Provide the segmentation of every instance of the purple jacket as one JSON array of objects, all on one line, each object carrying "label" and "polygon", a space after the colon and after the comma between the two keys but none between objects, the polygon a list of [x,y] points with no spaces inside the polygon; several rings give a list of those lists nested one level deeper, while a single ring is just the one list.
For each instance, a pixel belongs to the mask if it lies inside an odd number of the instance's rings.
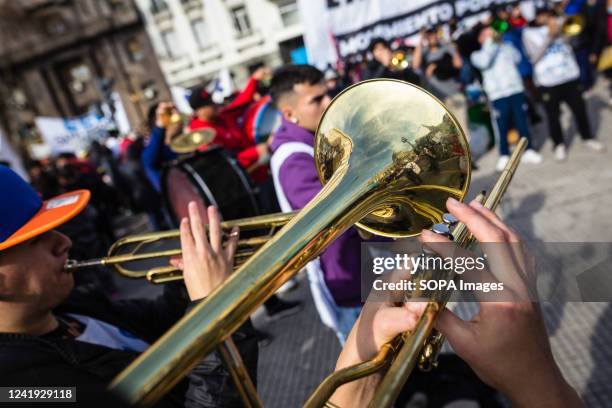
[{"label": "purple jacket", "polygon": [[[361,306],[360,281],[360,245],[362,241],[356,229],[350,228],[330,245],[320,256],[320,260],[325,282],[337,305],[345,307]],[[300,152],[289,155],[280,167],[279,180],[285,196],[293,209],[302,209],[322,189],[312,156],[307,153]],[[312,147],[314,142],[314,135],[310,132],[299,126],[283,119],[283,123],[275,134],[271,148],[273,153],[283,144],[289,142],[302,142]]]}]

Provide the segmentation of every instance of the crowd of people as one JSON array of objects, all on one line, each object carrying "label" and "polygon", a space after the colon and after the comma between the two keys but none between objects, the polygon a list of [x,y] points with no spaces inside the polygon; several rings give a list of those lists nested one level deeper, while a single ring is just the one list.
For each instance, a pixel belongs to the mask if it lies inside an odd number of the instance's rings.
[{"label": "crowd of people", "polygon": [[[183,158],[169,147],[175,137],[206,129],[212,137],[189,155],[204,155],[213,146],[220,146],[233,158],[253,187],[259,214],[302,210],[322,189],[314,161],[314,134],[332,98],[360,79],[397,78],[426,88],[449,108],[469,138],[474,108],[488,114],[499,154],[496,170],[502,170],[510,159],[510,129],[530,141],[521,161],[537,165],[543,160],[531,138],[533,124],[545,114],[556,160],[567,159],[567,142],[560,123],[560,102],[568,104],[585,147],[598,153],[606,147],[594,137],[583,94],[594,85],[598,58],[609,41],[604,1],[584,1],[576,13],[587,21],[578,35],[567,36],[555,9],[539,8],[533,21],[525,21],[518,6],[496,8],[486,19],[468,28],[456,22],[422,31],[413,47],[403,40],[374,39],[365,55],[352,56],[343,63],[322,71],[310,65],[286,65],[275,70],[255,69],[243,90],[222,105],[215,102],[205,86],[193,89],[188,101],[194,112],[188,122],[173,119],[181,115],[169,100],[151,107],[146,125],[119,141],[114,134],[104,143],[94,142],[84,160],[71,154],[29,164],[30,186],[9,169],[0,164],[0,188],[14,197],[0,202],[3,220],[0,232],[0,370],[1,385],[77,385],[83,404],[108,404],[118,398],[103,391],[109,381],[232,273],[236,233],[224,245],[219,225],[225,209],[190,202],[185,219],[175,219],[164,206],[163,171]],[[529,302],[481,304],[479,318],[466,323],[446,309],[436,323],[457,354],[473,369],[480,381],[504,394],[514,404],[532,406],[581,406],[580,398],[563,377],[551,353],[538,304]],[[308,281],[321,321],[332,329],[343,347],[336,366],[338,370],[373,357],[383,344],[412,327],[424,309],[422,303],[389,304],[361,301],[360,247],[365,238],[352,227],[306,266]],[[82,259],[101,257],[116,238],[112,222],[119,214],[146,213],[152,230],[180,229],[183,258],[172,262],[183,271],[184,283],[165,285],[163,296],[156,300],[108,300],[117,294],[109,271],[99,270],[73,276],[63,271],[67,258]],[[240,406],[239,398],[216,352],[203,359],[161,402],[162,406]],[[521,242],[501,220],[476,202],[466,205],[449,198],[447,210],[467,226],[479,241]],[[341,386],[329,401],[332,406],[365,406],[380,380],[379,376]],[[247,130],[247,119],[262,102],[273,103],[280,121],[266,140],[255,140]],[[252,378],[256,378],[258,333],[248,321],[233,335]],[[270,317],[297,312],[299,304],[273,297],[264,304]],[[441,242],[447,238],[424,231],[421,238],[426,243]]]}]

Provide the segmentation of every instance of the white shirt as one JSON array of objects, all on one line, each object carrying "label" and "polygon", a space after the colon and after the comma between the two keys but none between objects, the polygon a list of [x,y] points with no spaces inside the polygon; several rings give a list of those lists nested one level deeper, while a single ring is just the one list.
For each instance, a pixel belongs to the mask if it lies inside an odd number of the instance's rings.
[{"label": "white shirt", "polygon": [[67,314],[71,317],[83,323],[86,327],[84,331],[76,340],[88,343],[99,345],[118,350],[127,350],[141,352],[145,351],[150,345],[130,333],[124,331],[113,325],[90,317],[77,314]]}]

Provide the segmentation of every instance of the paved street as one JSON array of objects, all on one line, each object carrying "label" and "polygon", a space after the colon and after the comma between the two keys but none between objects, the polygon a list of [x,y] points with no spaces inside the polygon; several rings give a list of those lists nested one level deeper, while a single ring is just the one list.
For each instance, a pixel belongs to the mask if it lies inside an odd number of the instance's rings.
[{"label": "paved street", "polygon": [[[550,142],[546,141],[546,129],[543,124],[535,128],[536,144],[541,145],[545,161],[542,165],[521,165],[504,199],[500,213],[507,222],[529,241],[586,243],[584,242],[612,242],[612,167],[611,163],[612,147],[612,111],[607,106],[607,84],[601,82],[588,99],[591,119],[599,138],[610,147],[607,153],[602,154],[590,153],[574,136],[567,161],[560,163],[553,160]],[[269,323],[261,312],[255,316],[255,324],[261,329],[272,334],[274,340],[261,349],[259,368],[259,389],[266,407],[298,407],[326,375],[332,371],[339,351],[337,340],[331,331],[320,324],[311,300],[306,280],[302,278],[300,288],[283,296],[289,299],[301,299],[305,309],[292,317]],[[566,377],[580,391],[590,407],[605,407],[612,398],[612,307],[607,303],[576,303],[552,302],[543,305],[555,356]],[[490,187],[496,177],[493,170],[497,156],[496,151],[487,153],[478,163],[479,170],[474,171],[471,194]],[[131,283],[127,291],[132,295],[152,292],[138,284]],[[565,111],[564,121],[568,136],[575,135],[574,125],[570,126]],[[459,312],[465,315],[469,313],[467,306],[461,306]]]}]

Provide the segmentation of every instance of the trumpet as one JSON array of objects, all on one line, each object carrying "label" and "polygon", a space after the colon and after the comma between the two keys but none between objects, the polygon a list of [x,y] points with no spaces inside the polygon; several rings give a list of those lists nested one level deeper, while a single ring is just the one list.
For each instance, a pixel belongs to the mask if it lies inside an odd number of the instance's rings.
[{"label": "trumpet", "polygon": [[576,15],[567,16],[562,19],[561,31],[565,36],[570,37],[574,37],[579,35],[583,32],[586,22],[584,16],[578,14],[574,14]]},{"label": "trumpet", "polygon": [[[169,258],[181,255],[179,238],[180,234],[179,229],[128,236],[120,239],[111,246],[106,257],[84,261],[68,260],[65,266],[66,271],[72,273],[78,270],[98,266],[112,266],[121,276],[132,279],[139,279],[146,278],[150,283],[161,284],[183,279],[182,272],[173,266],[169,265]],[[290,212],[265,215],[222,222],[221,227],[225,238],[231,237],[230,231],[236,226],[242,231],[249,231],[260,232],[260,234],[239,240],[234,258],[234,267],[238,268],[274,235],[278,229],[286,224],[295,216],[296,212]],[[162,262],[162,266],[150,266],[151,262]],[[158,247],[172,247],[159,250]]]},{"label": "trumpet", "polygon": [[390,66],[390,70],[394,72],[400,72],[406,70],[410,65],[406,51],[399,50],[394,52],[392,57]]}]

